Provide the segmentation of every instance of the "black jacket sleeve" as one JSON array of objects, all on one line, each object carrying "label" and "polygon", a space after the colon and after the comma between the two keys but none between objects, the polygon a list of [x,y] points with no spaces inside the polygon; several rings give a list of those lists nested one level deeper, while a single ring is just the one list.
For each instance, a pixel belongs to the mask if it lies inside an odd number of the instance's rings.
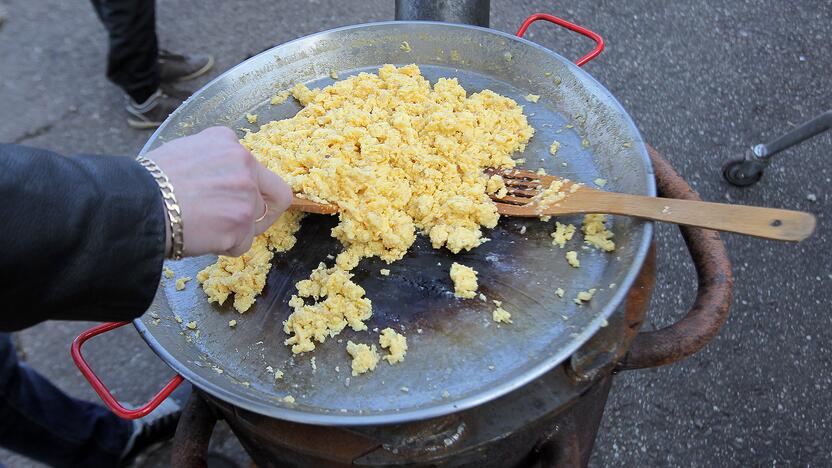
[{"label": "black jacket sleeve", "polygon": [[165,247],[164,207],[158,187],[151,175],[132,158],[111,156],[63,156],[52,152],[15,145],[0,144],[0,305],[0,331],[18,330],[48,319],[110,321],[130,320],[142,314],[150,304],[159,283]]}]

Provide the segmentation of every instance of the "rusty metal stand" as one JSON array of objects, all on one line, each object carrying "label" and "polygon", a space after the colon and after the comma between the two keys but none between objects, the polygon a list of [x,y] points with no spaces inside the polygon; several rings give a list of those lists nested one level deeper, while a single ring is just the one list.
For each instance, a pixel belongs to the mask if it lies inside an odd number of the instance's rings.
[{"label": "rusty metal stand", "polygon": [[[698,274],[698,288],[696,300],[688,312],[680,321],[661,330],[637,333],[644,317],[655,275],[655,250],[651,251],[639,277],[628,295],[624,316],[624,336],[615,340],[600,333],[591,340],[602,340],[601,345],[588,348],[605,350],[603,356],[598,354],[574,357],[564,364],[577,385],[581,382],[590,383],[581,394],[563,408],[539,430],[542,436],[518,466],[547,468],[578,467],[587,465],[604,411],[614,372],[666,365],[683,359],[697,352],[713,338],[727,319],[731,300],[733,279],[726,249],[717,232],[696,228],[680,227]],[[285,454],[287,448],[300,446],[310,439],[327,441],[327,447],[317,447],[323,453],[329,448],[339,447],[339,454],[332,454],[338,462],[326,462],[326,466],[348,466],[363,455],[376,448],[378,441],[352,432],[299,424],[259,417],[264,432],[259,440],[240,440],[251,455],[269,467],[278,445],[282,445],[281,456],[295,457],[295,466],[305,466],[303,460],[315,459],[312,453]],[[208,397],[208,403],[196,390],[185,409],[175,436],[172,464],[177,467],[204,468],[210,435],[220,413],[224,417],[239,417],[240,410],[223,407],[221,402]],[[648,147],[656,175],[660,196],[699,200],[696,193],[654,149]],[[280,439],[288,435],[291,440]]]},{"label": "rusty metal stand", "polygon": [[181,415],[174,438],[172,451],[171,466],[179,468],[207,468],[208,447],[217,419],[212,410],[198,392],[194,389]]}]

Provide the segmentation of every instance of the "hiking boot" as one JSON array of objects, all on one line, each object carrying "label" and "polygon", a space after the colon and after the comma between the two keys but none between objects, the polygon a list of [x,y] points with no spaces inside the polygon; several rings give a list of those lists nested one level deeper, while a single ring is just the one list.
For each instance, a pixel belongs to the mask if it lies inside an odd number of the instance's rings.
[{"label": "hiking boot", "polygon": [[127,122],[130,127],[138,129],[152,129],[156,128],[175,110],[182,104],[183,99],[171,96],[159,89],[143,103],[137,103],[131,98],[127,98],[128,102],[126,108],[128,115]]},{"label": "hiking boot", "polygon": [[181,413],[181,406],[171,398],[167,398],[150,414],[140,419],[133,420],[133,431],[123,452],[120,466],[130,466],[148,455],[174,436]]},{"label": "hiking boot", "polygon": [[205,54],[198,54],[190,56],[183,55],[160,49],[158,53],[159,72],[160,80],[164,83],[180,82],[190,80],[198,77],[209,71],[214,66],[214,59],[211,55]]}]

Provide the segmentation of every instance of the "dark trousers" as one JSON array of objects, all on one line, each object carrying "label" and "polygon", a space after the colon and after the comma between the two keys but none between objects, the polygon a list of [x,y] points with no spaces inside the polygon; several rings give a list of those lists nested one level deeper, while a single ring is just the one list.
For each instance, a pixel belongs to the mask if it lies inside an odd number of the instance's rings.
[{"label": "dark trousers", "polygon": [[51,466],[84,467],[116,467],[132,431],[132,422],[121,419],[102,406],[70,397],[32,369],[19,362],[9,334],[0,332],[0,446]]},{"label": "dark trousers", "polygon": [[109,34],[109,49],[107,67],[107,78],[120,87],[137,103],[142,103],[156,91],[160,84],[158,68],[158,49],[155,25],[155,0],[91,0],[96,12]]}]

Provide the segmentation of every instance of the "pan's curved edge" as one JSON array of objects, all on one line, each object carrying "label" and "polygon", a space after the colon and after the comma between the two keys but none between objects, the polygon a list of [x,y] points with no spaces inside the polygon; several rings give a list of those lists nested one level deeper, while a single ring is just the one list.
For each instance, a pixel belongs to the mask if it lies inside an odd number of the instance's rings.
[{"label": "pan's curved edge", "polygon": [[[641,223],[642,235],[629,270],[610,300],[590,324],[581,331],[570,344],[548,359],[543,360],[520,378],[509,380],[482,393],[426,408],[399,412],[392,414],[371,414],[311,413],[285,405],[278,406],[252,401],[230,391],[199,375],[178,359],[156,340],[140,318],[134,321],[134,326],[153,351],[174,370],[199,388],[216,397],[244,409],[271,417],[301,423],[320,425],[354,426],[394,424],[438,417],[474,407],[496,399],[530,383],[558,365],[575,352],[602,327],[604,323],[622,302],[637,276],[646,258],[653,234],[653,225],[650,221]],[[512,41],[519,41],[566,62],[572,71],[579,75],[594,87],[593,91],[596,95],[603,96],[633,132],[635,149],[640,156],[646,170],[648,195],[655,196],[656,190],[653,168],[644,142],[636,126],[617,99],[592,76],[561,56],[540,45],[504,32],[474,26],[429,22],[402,22],[390,21],[347,26],[320,32],[290,41],[267,50],[228,70],[204,86],[185,102],[183,106],[216,83],[231,75],[239,68],[252,61],[261,60],[278,48],[293,46],[306,41],[313,41],[320,35],[369,27],[391,25],[430,24],[444,27],[482,30]],[[151,136],[139,154],[147,153],[180,110],[176,110]]]}]

